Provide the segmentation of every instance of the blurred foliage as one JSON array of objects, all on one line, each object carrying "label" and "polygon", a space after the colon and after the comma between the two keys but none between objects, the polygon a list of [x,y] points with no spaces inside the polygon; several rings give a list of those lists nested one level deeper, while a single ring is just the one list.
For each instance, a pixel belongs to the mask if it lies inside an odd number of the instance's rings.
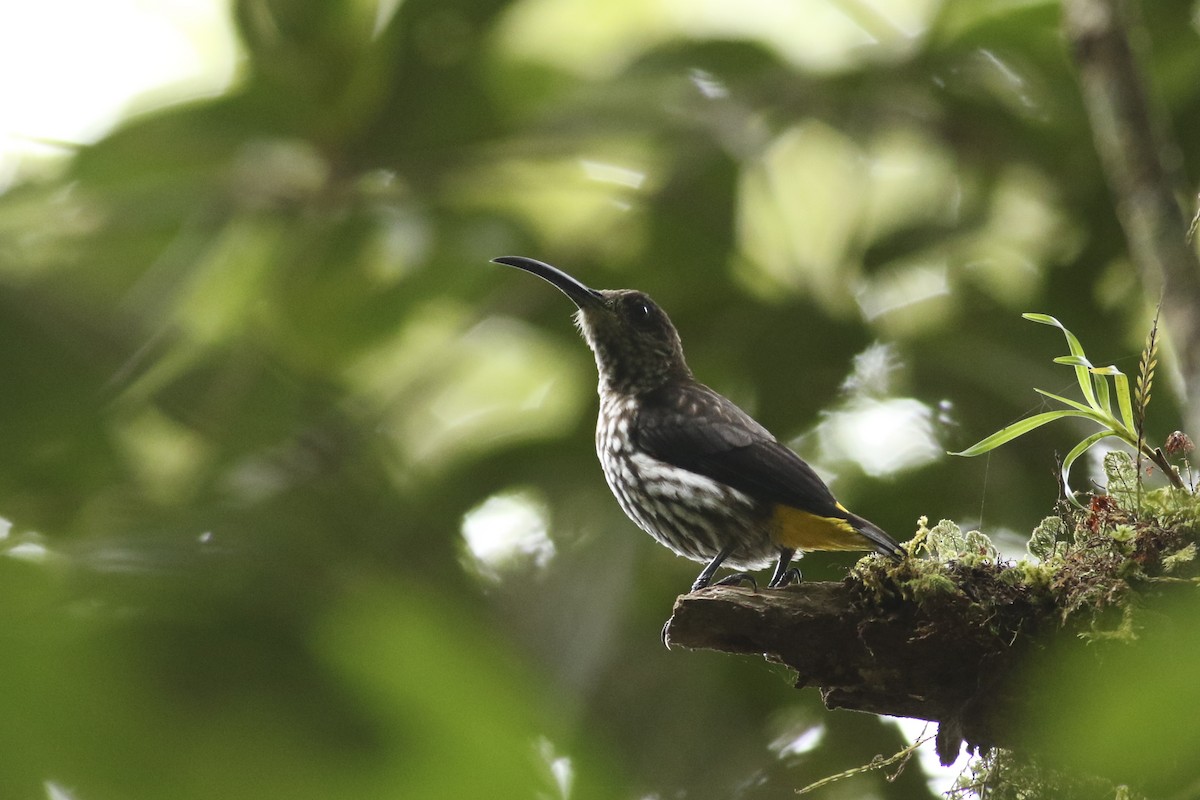
[{"label": "blurred foliage", "polygon": [[[1030,306],[1050,310],[1109,362],[1133,371],[1148,317],[1099,171],[1052,2],[972,2],[470,0],[241,0],[232,7],[244,54],[239,79],[226,93],[149,110],[0,195],[1,516],[7,521],[0,578],[3,797],[790,797],[795,788],[905,745],[893,724],[860,715],[822,712],[815,693],[790,693],[787,676],[755,660],[661,650],[657,631],[694,571],[634,529],[607,494],[591,446],[593,368],[560,296],[486,264],[512,252],[556,262],[596,287],[638,286],[671,311],[696,372],[811,456],[850,505],[904,539],[922,513],[981,526],[1014,551],[1056,496],[1053,453],[1078,440],[1078,431],[1042,429],[976,463],[939,456],[1039,407],[1028,386],[1065,387],[1046,365],[1054,349],[1018,318]],[[1200,162],[1200,57],[1190,2],[1145,3],[1148,71],[1188,175]],[[872,772],[813,796],[929,798],[921,770],[913,764],[893,783]],[[1162,378],[1149,439],[1178,427]],[[809,557],[808,578],[840,576],[853,556]]]},{"label": "blurred foliage", "polygon": [[1101,774],[1131,785],[1150,797],[1192,797],[1196,793],[1194,752],[1200,744],[1191,713],[1200,701],[1194,675],[1200,653],[1200,641],[1194,622],[1200,612],[1193,589],[1145,601],[1138,613],[1142,618],[1136,646],[1055,648],[1038,666],[1043,679],[1053,682],[1054,692],[1030,727],[1036,735],[1035,749],[1056,764],[1085,773]]}]

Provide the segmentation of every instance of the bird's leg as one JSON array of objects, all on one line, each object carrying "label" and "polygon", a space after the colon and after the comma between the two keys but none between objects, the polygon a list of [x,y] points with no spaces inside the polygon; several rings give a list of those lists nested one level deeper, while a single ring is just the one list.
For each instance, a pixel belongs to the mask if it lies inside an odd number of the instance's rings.
[{"label": "bird's leg", "polygon": [[710,584],[713,576],[722,563],[732,552],[736,546],[736,542],[729,542],[711,559],[701,572],[692,585],[690,591],[694,592],[706,587]]},{"label": "bird's leg", "polygon": [[802,581],[802,575],[799,569],[794,567],[789,569],[789,565],[794,554],[794,549],[781,548],[779,560],[768,586],[770,588],[779,588]]}]

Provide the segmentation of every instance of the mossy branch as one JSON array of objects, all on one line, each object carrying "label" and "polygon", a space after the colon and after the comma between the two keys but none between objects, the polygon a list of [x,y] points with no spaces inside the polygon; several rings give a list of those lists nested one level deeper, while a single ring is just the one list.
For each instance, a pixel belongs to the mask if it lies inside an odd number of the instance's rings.
[{"label": "mossy branch", "polygon": [[717,586],[679,597],[666,630],[669,645],[745,654],[758,654],[796,670],[796,688],[819,687],[825,706],[934,721],[953,731],[952,753],[943,754],[950,760],[957,755],[960,738],[979,746],[1012,745],[1015,718],[1009,712],[1019,707],[1019,695],[1002,685],[1019,650],[1011,632],[991,631],[979,624],[978,611],[963,592],[951,592],[930,607],[896,605],[887,609],[863,605],[862,584],[811,582],[778,590],[756,591],[741,587]]},{"label": "mossy branch", "polygon": [[938,722],[938,754],[946,764],[956,758],[962,740],[977,748],[1001,747],[1021,751],[1028,734],[1025,723],[1049,699],[1024,666],[1049,647],[1126,647],[1136,634],[1136,605],[1140,593],[1194,590],[1196,496],[1169,488],[1146,493],[1146,505],[1161,517],[1155,523],[1137,522],[1119,503],[1133,503],[1136,483],[1132,458],[1119,453],[1112,456],[1110,487],[1129,485],[1118,494],[1104,496],[1085,514],[1047,519],[1035,532],[1029,547],[1038,560],[1003,561],[985,537],[945,521],[930,529],[923,526],[909,546],[931,554],[927,559],[913,557],[898,565],[875,557],[864,558],[843,582],[816,582],[767,591],[720,585],[679,597],[665,631],[669,645],[758,655],[796,670],[796,688],[818,687],[827,706]]}]

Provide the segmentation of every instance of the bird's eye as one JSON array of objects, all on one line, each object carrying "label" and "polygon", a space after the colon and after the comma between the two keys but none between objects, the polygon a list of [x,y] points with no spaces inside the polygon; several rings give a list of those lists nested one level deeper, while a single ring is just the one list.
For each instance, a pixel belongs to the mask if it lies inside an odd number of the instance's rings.
[{"label": "bird's eye", "polygon": [[644,324],[649,322],[653,317],[653,311],[652,306],[648,301],[642,300],[635,300],[629,304],[629,316],[632,322],[636,324]]}]

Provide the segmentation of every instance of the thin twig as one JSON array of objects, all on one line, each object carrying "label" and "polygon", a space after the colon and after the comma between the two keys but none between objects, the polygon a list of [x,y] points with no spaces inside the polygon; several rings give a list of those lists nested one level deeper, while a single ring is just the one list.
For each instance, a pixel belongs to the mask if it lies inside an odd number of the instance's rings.
[{"label": "thin twig", "polygon": [[935,737],[931,734],[920,738],[914,742],[886,759],[877,756],[870,763],[849,769],[833,775],[828,776],[797,790],[796,795],[805,794],[846,778],[892,765],[898,762],[907,761],[918,748]]},{"label": "thin twig", "polygon": [[1151,459],[1163,472],[1174,487],[1180,489],[1186,489],[1187,487],[1185,483],[1167,459],[1161,448],[1155,448],[1151,449],[1147,446],[1145,449],[1147,454]]}]

